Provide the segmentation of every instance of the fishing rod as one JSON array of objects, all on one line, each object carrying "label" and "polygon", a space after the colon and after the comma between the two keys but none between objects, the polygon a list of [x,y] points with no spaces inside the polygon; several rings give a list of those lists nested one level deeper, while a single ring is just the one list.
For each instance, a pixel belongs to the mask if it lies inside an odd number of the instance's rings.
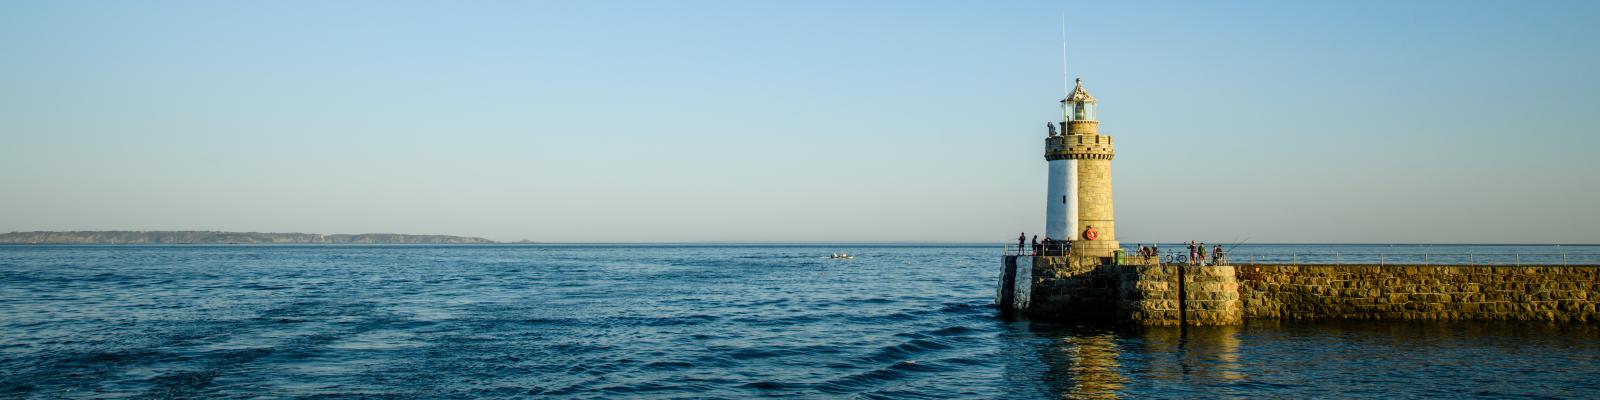
[{"label": "fishing rod", "polygon": [[[1247,242],[1252,238],[1247,237],[1244,239],[1236,242],[1228,246],[1228,248],[1235,248]],[[1221,252],[1222,248],[1220,247],[1215,250]],[[1223,257],[1225,258],[1227,253],[1224,253]],[[1235,237],[1238,238],[1238,236]]]}]

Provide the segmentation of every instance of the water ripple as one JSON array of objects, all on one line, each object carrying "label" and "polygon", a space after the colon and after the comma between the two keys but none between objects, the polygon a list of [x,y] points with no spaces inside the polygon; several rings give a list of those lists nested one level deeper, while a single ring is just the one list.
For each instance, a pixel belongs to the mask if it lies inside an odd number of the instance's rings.
[{"label": "water ripple", "polygon": [[[501,246],[0,246],[0,398],[125,397],[381,397],[410,398],[555,397],[745,398],[763,396],[894,398],[1187,397],[1420,397],[1505,396],[1587,397],[1600,391],[1600,327],[1505,323],[1253,323],[1247,326],[1182,330],[1011,322],[995,319],[991,302],[998,260],[993,246],[851,245]],[[827,259],[835,251],[856,254],[855,260]]]}]

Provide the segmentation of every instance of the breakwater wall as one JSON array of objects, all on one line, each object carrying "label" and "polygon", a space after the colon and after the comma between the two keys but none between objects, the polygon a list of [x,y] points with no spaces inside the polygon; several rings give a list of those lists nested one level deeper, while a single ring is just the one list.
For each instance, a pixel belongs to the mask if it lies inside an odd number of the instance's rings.
[{"label": "breakwater wall", "polygon": [[1180,266],[1176,265],[1105,265],[1086,258],[1007,256],[998,296],[1010,300],[1000,306],[1004,313],[1053,320],[1112,320],[1143,325],[1230,325],[1253,319],[1524,320],[1600,323],[1600,266],[1295,265]]},{"label": "breakwater wall", "polygon": [[1481,320],[1524,320],[1600,322],[1597,305],[1600,301],[1600,266],[1476,266],[1376,265],[1245,265],[1237,267],[1244,318],[1326,319]]},{"label": "breakwater wall", "polygon": [[1241,297],[1234,266],[1107,265],[1090,258],[1006,256],[997,297],[1002,312],[1009,315],[1025,315],[1030,318],[1056,320],[1117,320],[1146,325],[1232,325],[1242,322]]}]

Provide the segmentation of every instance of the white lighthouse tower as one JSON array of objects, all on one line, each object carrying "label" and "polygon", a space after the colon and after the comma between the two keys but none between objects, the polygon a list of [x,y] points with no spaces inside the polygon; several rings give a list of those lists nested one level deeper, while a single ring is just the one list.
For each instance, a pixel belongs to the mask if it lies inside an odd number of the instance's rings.
[{"label": "white lighthouse tower", "polygon": [[[1064,157],[1051,157],[1047,155],[1048,165],[1047,192],[1047,202],[1045,232],[1047,238],[1057,240],[1076,240],[1079,219],[1078,182],[1078,160]],[[1049,139],[1055,139],[1059,135],[1064,135],[1066,124],[1062,124],[1062,132],[1057,133],[1053,128]]]}]

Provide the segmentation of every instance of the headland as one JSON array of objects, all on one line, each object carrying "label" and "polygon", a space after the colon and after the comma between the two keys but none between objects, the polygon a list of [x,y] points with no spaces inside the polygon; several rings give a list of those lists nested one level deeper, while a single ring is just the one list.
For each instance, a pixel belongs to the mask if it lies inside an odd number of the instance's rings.
[{"label": "headland", "polygon": [[353,234],[277,233],[205,231],[32,231],[28,232],[13,232],[0,234],[0,244],[486,244],[495,242],[484,238],[441,235],[418,235],[379,233]]}]

